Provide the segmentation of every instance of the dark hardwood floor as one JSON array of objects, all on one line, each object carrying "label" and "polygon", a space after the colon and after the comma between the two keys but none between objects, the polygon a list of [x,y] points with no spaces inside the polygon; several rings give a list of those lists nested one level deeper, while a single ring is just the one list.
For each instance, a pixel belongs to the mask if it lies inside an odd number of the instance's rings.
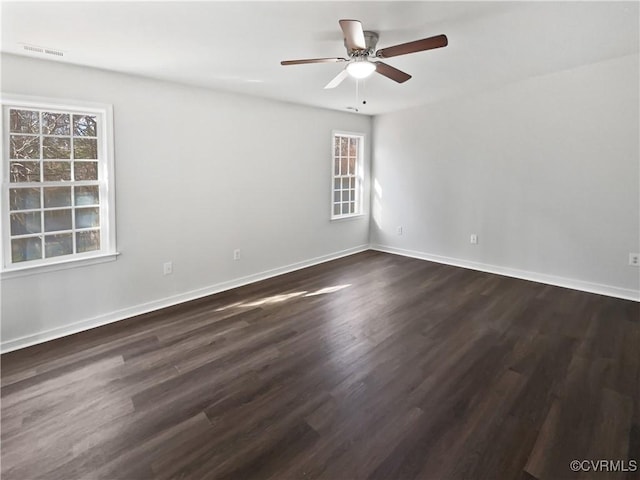
[{"label": "dark hardwood floor", "polygon": [[639,479],[638,472],[572,473],[570,460],[640,460],[640,309],[637,303],[370,251],[2,356],[2,479],[343,479]]}]

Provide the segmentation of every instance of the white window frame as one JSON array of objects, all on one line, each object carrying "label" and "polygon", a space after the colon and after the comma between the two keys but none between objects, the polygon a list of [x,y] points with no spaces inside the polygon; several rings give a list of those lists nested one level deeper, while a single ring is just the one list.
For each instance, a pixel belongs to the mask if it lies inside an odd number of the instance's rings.
[{"label": "white window frame", "polygon": [[[330,216],[331,220],[336,220],[361,217],[365,215],[364,194],[364,171],[365,143],[366,137],[364,133],[333,130],[331,137],[331,187]],[[358,155],[356,159],[356,172],[352,175],[335,175],[335,168],[336,159],[335,150],[335,142],[338,137],[356,138],[359,140],[358,147]],[[341,214],[336,214],[334,208],[336,204],[335,200],[336,186],[336,180],[344,178],[353,178],[355,190],[355,211],[352,213]],[[340,204],[345,200],[341,197]],[[342,187],[339,191],[342,191]]]},{"label": "white window frame", "polygon": [[[2,279],[7,278],[98,263],[115,260],[118,254],[116,248],[115,190],[113,123],[113,105],[10,94],[2,93],[0,97],[3,118],[2,141],[4,145],[2,149],[2,168],[0,174],[2,188],[0,206],[2,233],[0,237],[2,257]],[[12,263],[10,216],[10,188],[19,184],[10,183],[10,144],[9,139],[10,131],[9,109],[58,111],[63,113],[96,115],[99,119],[97,136],[98,154],[98,178],[100,197],[100,250]],[[75,185],[75,180],[52,183],[51,187],[61,184]],[[37,182],[39,187],[46,186],[45,182]],[[69,128],[73,128],[72,121]]]}]

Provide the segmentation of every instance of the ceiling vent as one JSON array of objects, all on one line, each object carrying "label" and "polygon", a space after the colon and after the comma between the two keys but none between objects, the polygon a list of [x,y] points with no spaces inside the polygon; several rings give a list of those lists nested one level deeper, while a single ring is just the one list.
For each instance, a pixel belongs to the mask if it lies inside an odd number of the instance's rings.
[{"label": "ceiling vent", "polygon": [[49,54],[50,55],[60,56],[60,57],[64,56],[64,52],[54,49],[39,46],[24,44],[23,46],[24,50],[37,53]]}]

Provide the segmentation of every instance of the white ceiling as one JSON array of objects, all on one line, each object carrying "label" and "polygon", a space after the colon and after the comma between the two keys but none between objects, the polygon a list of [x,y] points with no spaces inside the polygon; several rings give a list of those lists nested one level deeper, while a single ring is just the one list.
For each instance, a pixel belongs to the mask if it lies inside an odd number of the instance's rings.
[{"label": "white ceiling", "polygon": [[[363,2],[204,2],[91,2],[2,2],[2,52],[95,67],[338,110],[355,105],[355,81],[349,78],[334,90],[322,89],[345,65],[341,64],[280,66],[280,60],[346,55],[338,22],[342,18],[361,20],[365,29],[380,33],[379,48],[444,33],[449,37],[449,47],[385,60],[414,77],[402,85],[376,74],[360,84],[361,95],[368,103],[359,107],[362,114],[379,114],[490,88],[531,77],[639,52],[639,2]],[[63,50],[64,58],[24,51],[24,43]]]}]

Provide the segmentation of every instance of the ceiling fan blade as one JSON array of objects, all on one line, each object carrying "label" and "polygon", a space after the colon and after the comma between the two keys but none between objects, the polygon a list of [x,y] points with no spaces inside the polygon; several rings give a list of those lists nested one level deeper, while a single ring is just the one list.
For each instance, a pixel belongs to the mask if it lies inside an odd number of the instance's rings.
[{"label": "ceiling fan blade", "polygon": [[337,87],[348,75],[348,74],[345,68],[339,72],[337,76],[332,79],[324,88],[325,89],[331,89]]},{"label": "ceiling fan blade", "polygon": [[449,42],[445,34],[414,41],[385,48],[377,51],[375,56],[382,58],[386,58],[418,52],[447,46]]},{"label": "ceiling fan blade", "polygon": [[338,57],[332,58],[320,58],[312,59],[290,60],[282,61],[280,62],[282,66],[291,65],[305,64],[320,63],[333,63],[347,61],[347,59]]},{"label": "ceiling fan blade", "polygon": [[376,64],[376,72],[399,83],[403,83],[411,78],[411,75],[382,62],[372,62]]},{"label": "ceiling fan blade", "polygon": [[344,35],[345,40],[349,51],[356,50],[366,50],[366,44],[363,30],[361,22],[354,20],[341,19],[339,23]]}]

